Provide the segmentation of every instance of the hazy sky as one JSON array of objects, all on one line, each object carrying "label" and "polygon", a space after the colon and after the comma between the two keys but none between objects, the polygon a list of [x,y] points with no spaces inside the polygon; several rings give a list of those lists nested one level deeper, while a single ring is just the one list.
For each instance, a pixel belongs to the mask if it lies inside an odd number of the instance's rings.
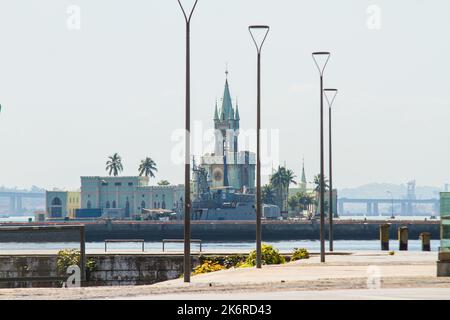
[{"label": "hazy sky", "polygon": [[[308,180],[319,170],[319,135],[318,74],[311,57],[312,50],[328,50],[333,53],[325,74],[325,86],[340,88],[334,111],[334,181],[338,189],[373,182],[403,183],[415,178],[418,184],[441,186],[450,180],[448,168],[450,157],[448,122],[450,118],[450,43],[448,39],[450,2],[446,0],[372,0],[319,0],[311,1],[289,0],[200,0],[192,22],[192,120],[201,122],[205,128],[211,128],[215,101],[223,92],[225,66],[228,61],[231,93],[239,102],[242,129],[254,128],[256,111],[255,88],[256,75],[255,50],[247,30],[248,24],[263,23],[272,27],[263,52],[263,128],[280,129],[280,161],[300,174],[301,160],[305,157]],[[79,188],[81,175],[103,175],[107,155],[117,152],[124,158],[124,175],[135,175],[141,159],[149,155],[157,162],[159,170],[157,178],[180,184],[183,180],[183,164],[174,165],[171,160],[173,131],[184,127],[184,27],[181,13],[176,0],[71,0],[22,0],[0,2],[0,102],[3,108],[0,118],[0,185],[26,187],[33,184],[48,188]],[[68,10],[72,4],[79,7],[81,20],[78,31],[73,11]]]}]

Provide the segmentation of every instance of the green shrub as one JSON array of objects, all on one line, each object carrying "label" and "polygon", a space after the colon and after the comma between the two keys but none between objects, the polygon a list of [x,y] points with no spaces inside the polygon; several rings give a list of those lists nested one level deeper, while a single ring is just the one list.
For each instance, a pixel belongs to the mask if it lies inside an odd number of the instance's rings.
[{"label": "green shrub", "polygon": [[308,250],[304,248],[295,248],[292,255],[291,260],[292,261],[294,261],[304,259],[309,259],[310,256]]},{"label": "green shrub", "polygon": [[[280,254],[278,250],[273,248],[273,246],[264,244],[262,244],[262,252],[261,256],[262,264],[266,265],[281,264],[285,263],[286,262],[285,257]],[[255,250],[251,252],[247,258],[246,263],[252,266],[256,266],[256,250]]]},{"label": "green shrub", "polygon": [[202,264],[207,261],[208,261],[219,264],[223,266],[228,269],[234,267],[240,263],[245,261],[246,259],[247,258],[243,255],[231,255],[227,256],[200,256],[199,261],[200,259],[200,264]]},{"label": "green shrub", "polygon": [[192,274],[192,275],[196,275],[213,272],[222,270],[226,269],[226,267],[216,262],[213,262],[209,260],[206,260],[200,265],[195,268],[193,273]]},{"label": "green shrub", "polygon": [[[58,274],[61,275],[65,275],[68,267],[72,265],[79,265],[80,261],[81,253],[80,255],[80,250],[76,249],[65,249],[59,251],[57,255],[56,265]],[[87,259],[85,267],[86,267],[86,270],[90,272],[95,270],[96,266],[95,260],[91,259]]]}]

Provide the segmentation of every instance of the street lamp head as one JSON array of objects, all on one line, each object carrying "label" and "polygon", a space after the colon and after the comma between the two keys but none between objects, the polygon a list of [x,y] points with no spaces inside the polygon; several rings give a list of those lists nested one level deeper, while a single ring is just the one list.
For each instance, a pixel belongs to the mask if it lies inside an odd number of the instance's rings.
[{"label": "street lamp head", "polygon": [[330,52],[313,52],[312,55],[315,63],[319,71],[321,76],[322,76],[325,68],[329,60],[330,56]]},{"label": "street lamp head", "polygon": [[338,92],[338,90],[336,89],[332,89],[326,88],[328,89],[324,89],[324,94],[326,98],[328,104],[330,108],[331,108],[333,104],[335,99]]},{"label": "street lamp head", "polygon": [[[257,49],[258,53],[260,53],[268,34],[270,27],[266,25],[252,25],[250,26],[249,27],[249,31]],[[256,37],[258,32],[260,35],[260,37]],[[262,40],[257,41],[257,38],[259,38]]]},{"label": "street lamp head", "polygon": [[[187,24],[189,24],[193,13],[197,5],[198,1],[199,0],[190,0],[191,4],[190,6],[185,2],[190,2],[187,0],[177,0],[179,4],[185,18]],[[183,6],[182,2],[186,3],[185,4],[185,6]],[[186,10],[185,8],[186,6]]]}]

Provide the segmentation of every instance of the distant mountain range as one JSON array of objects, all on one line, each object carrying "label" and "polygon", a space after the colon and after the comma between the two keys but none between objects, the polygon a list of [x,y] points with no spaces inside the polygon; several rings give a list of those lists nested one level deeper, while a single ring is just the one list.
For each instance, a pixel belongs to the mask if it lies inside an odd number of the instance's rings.
[{"label": "distant mountain range", "polygon": [[[343,198],[364,198],[368,199],[377,198],[384,198],[388,199],[391,198],[391,194],[387,192],[390,191],[393,197],[399,199],[406,198],[407,190],[407,184],[396,185],[398,184],[380,183],[371,183],[359,187],[353,188],[346,188],[338,190],[338,197]],[[441,188],[428,186],[416,186],[416,199],[422,199],[439,198],[439,192],[445,191]]]},{"label": "distant mountain range", "polygon": [[11,187],[0,186],[0,191],[5,192],[45,192],[45,189],[34,185],[31,188],[27,189],[20,189],[16,187],[11,188]]}]

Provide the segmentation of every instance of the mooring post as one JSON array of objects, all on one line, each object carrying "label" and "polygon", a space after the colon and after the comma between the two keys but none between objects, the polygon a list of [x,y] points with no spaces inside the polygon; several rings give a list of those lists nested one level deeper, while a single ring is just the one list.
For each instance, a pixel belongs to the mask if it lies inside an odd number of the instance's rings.
[{"label": "mooring post", "polygon": [[422,241],[422,251],[431,251],[431,233],[427,232],[422,232],[420,235],[419,239]]},{"label": "mooring post", "polygon": [[399,248],[400,251],[407,251],[408,249],[408,227],[399,227],[398,230]]},{"label": "mooring post", "polygon": [[381,250],[385,251],[389,250],[389,231],[390,225],[388,224],[384,224],[380,225],[380,236],[381,246]]}]

